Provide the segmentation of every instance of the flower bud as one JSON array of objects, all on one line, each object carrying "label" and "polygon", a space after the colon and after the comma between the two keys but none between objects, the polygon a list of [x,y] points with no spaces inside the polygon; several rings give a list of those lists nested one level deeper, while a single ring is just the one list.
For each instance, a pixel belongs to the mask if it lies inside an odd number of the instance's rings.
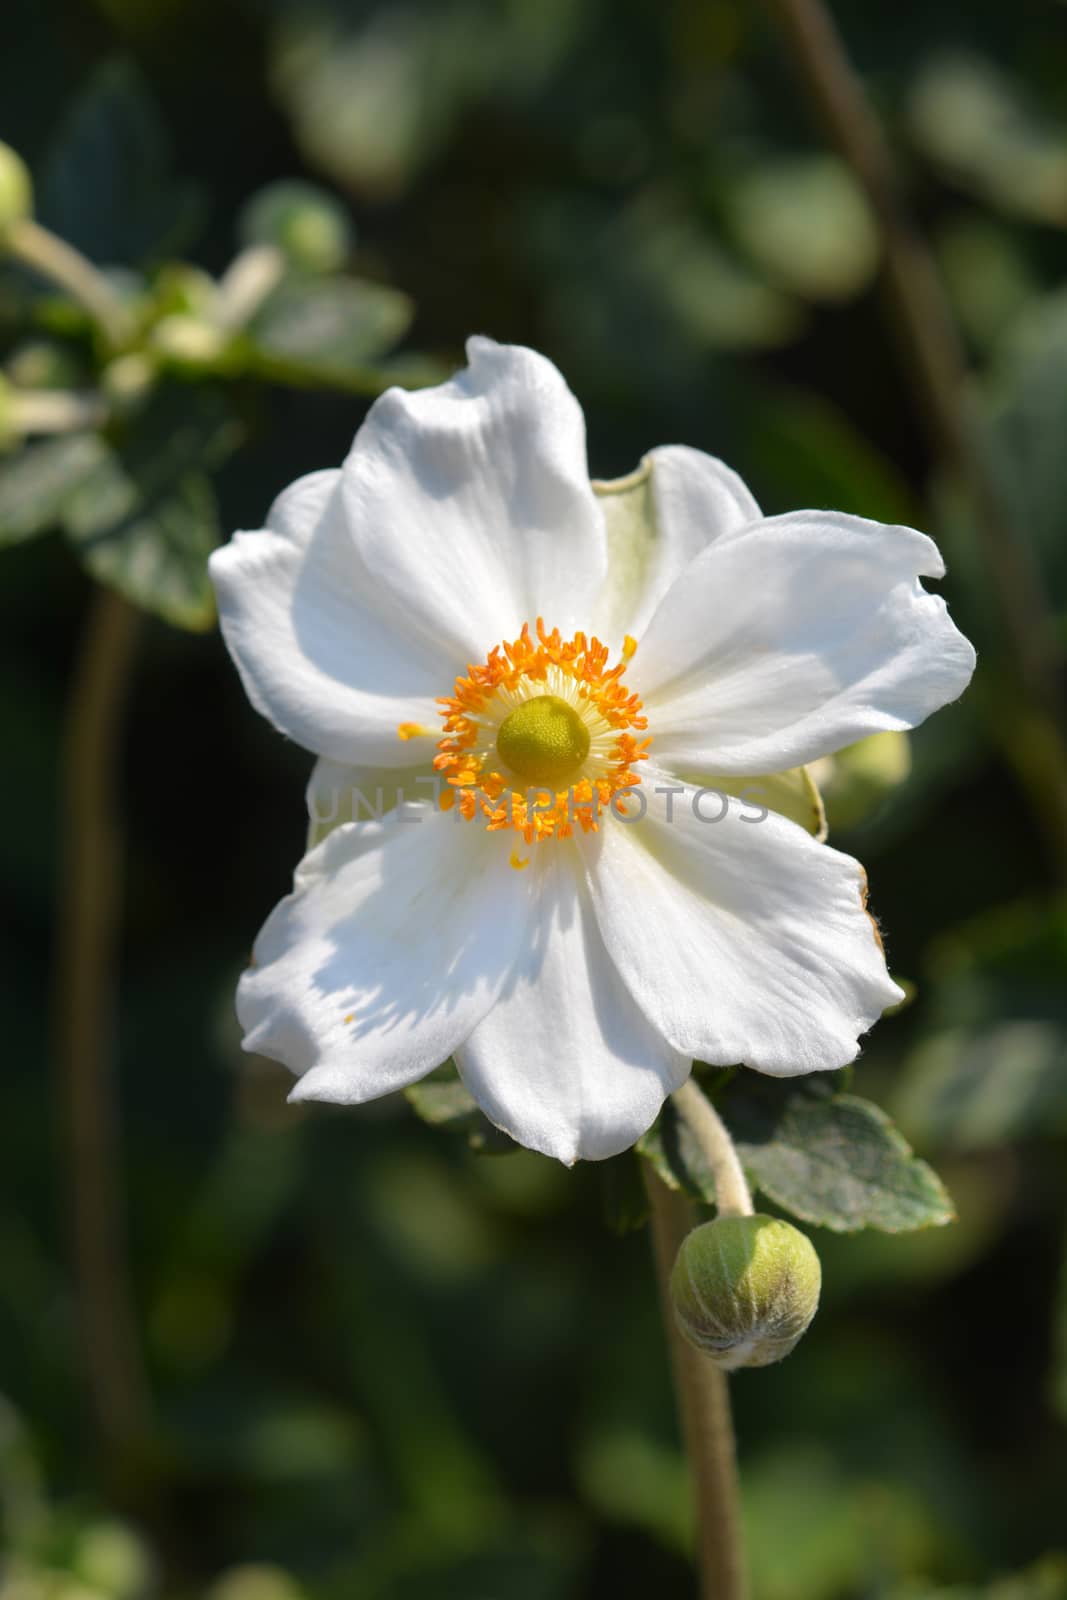
[{"label": "flower bud", "polygon": [[33,200],[32,185],[28,170],[21,157],[9,146],[0,142],[0,239],[10,225],[31,215]]},{"label": "flower bud", "polygon": [[246,246],[271,245],[281,250],[292,265],[303,271],[317,273],[335,272],[344,265],[351,248],[351,227],[345,210],[333,197],[311,184],[298,181],[286,181],[270,185],[252,198],[245,207],[241,218],[240,233]]},{"label": "flower bud", "polygon": [[671,1275],[670,1290],[677,1323],[684,1337],[723,1370],[770,1365],[788,1355],[811,1323],[819,1302],[822,1268],[810,1239],[785,1221],[765,1215],[719,1217],[695,1229],[683,1240]]}]

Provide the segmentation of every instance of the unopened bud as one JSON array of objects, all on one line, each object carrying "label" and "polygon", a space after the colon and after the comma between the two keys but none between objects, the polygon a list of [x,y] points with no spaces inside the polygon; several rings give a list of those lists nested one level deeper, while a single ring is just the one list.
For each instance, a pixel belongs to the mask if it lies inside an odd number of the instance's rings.
[{"label": "unopened bud", "polygon": [[285,181],[270,185],[252,198],[245,207],[240,222],[241,237],[246,246],[271,245],[281,250],[291,264],[303,271],[321,274],[336,271],[343,266],[351,250],[352,236],[351,226],[345,210],[332,196],[311,184],[300,181]]},{"label": "unopened bud", "polygon": [[684,1336],[723,1370],[770,1365],[788,1355],[811,1323],[818,1306],[822,1273],[817,1253],[807,1237],[787,1222],[766,1215],[721,1216],[693,1230],[682,1243],[671,1275],[670,1288],[677,1323]]},{"label": "unopened bud", "polygon": [[12,224],[32,215],[33,199],[32,184],[28,170],[21,157],[9,146],[0,142],[0,242],[7,228]]},{"label": "unopened bud", "polygon": [[162,318],[152,330],[151,338],[154,350],[163,356],[181,365],[196,367],[214,365],[223,354],[227,343],[227,335],[212,324],[192,316],[175,313]]}]

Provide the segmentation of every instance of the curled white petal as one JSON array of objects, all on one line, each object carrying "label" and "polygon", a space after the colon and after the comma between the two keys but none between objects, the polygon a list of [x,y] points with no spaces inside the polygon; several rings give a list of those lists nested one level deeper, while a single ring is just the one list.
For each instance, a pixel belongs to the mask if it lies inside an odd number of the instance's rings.
[{"label": "curled white petal", "polygon": [[346,762],[403,764],[425,759],[425,749],[399,739],[397,729],[402,722],[438,725],[436,697],[455,675],[456,662],[444,649],[416,636],[398,616],[385,616],[347,529],[339,488],[340,471],[324,471],[297,480],[273,503],[264,530],[240,533],[211,556],[211,574],[217,593],[222,631],[252,704],[273,724],[310,751]]},{"label": "curled white petal", "polygon": [[974,670],[975,651],[952,623],[943,599],[927,592],[918,579],[943,576],[944,566],[934,543],[917,531],[830,512],[805,511],[767,520],[713,542],[670,588],[647,629],[631,674],[655,729],[655,759],[668,767],[726,773],[776,772],[801,765],[880,730],[912,728],[964,691]]},{"label": "curled white petal", "polygon": [[[770,811],[761,821],[742,802],[680,785],[665,774],[649,774],[645,817],[625,824],[612,817],[585,843],[592,899],[607,949],[648,1020],[677,1050],[713,1064],[741,1063],[778,1076],[839,1068],[856,1057],[859,1038],[902,992],[888,975],[880,942],[865,906],[866,883],[862,867],[851,858],[815,841],[802,828]],[[670,799],[655,790],[668,787],[678,790]]]},{"label": "curled white petal", "polygon": [[344,468],[344,494],[351,534],[379,592],[438,648],[448,647],[463,667],[540,615],[566,633],[588,624],[592,602],[602,586],[606,568],[603,521],[588,477],[583,413],[555,366],[533,351],[476,337],[467,342],[469,366],[440,387],[413,392],[391,389],[372,406]]}]

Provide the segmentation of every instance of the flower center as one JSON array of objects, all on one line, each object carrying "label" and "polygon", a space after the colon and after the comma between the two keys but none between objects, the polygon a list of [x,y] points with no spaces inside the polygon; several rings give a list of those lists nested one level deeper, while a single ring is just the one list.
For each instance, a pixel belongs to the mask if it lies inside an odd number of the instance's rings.
[{"label": "flower center", "polygon": [[555,787],[566,784],[578,777],[590,750],[590,731],[576,708],[558,695],[541,694],[525,700],[505,717],[496,738],[496,749],[503,762],[516,774],[534,784]]},{"label": "flower center", "polygon": [[[597,829],[602,809],[612,803],[625,810],[622,792],[641,782],[633,766],[646,758],[649,739],[633,736],[648,727],[639,697],[625,688],[621,677],[636,646],[628,637],[620,661],[609,668],[607,646],[580,631],[566,641],[555,628],[550,634],[539,617],[534,638],[527,623],[518,638],[493,647],[485,661],[457,679],[453,694],[440,699],[444,730],[433,765],[450,786],[440,798],[443,810],[456,804],[463,819],[482,822],[489,830],[516,829],[528,844]],[[402,738],[412,736],[406,723],[397,731]],[[513,853],[512,865],[527,865]]]}]

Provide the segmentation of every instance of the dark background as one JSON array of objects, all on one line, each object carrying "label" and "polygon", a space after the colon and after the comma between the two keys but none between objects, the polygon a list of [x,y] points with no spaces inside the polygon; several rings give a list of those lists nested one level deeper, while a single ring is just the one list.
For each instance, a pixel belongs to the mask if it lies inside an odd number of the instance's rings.
[{"label": "dark background", "polygon": [[[355,225],[357,270],[407,291],[417,310],[405,347],[451,366],[472,330],[536,345],[559,364],[587,411],[593,475],[627,472],[652,444],[678,441],[712,451],[739,468],[767,512],[818,504],[921,525],[942,539],[951,568],[944,592],[982,654],[974,692],[912,738],[912,774],[833,840],[865,859],[893,970],[918,983],[915,1005],[879,1027],[857,1069],[857,1087],[888,1108],[953,1190],[960,1222],[920,1236],[815,1234],[826,1277],[822,1312],[788,1363],[733,1383],[756,1600],[821,1600],[973,1590],[1067,1548],[1067,1311],[1064,1307],[1067,912],[1011,659],[973,529],[933,461],[893,325],[877,289],[869,218],[824,148],[771,21],[743,0],[529,0],[238,5],[233,0],[6,0],[0,55],[0,135],[39,168],[95,70],[117,57],[136,66],[197,199],[177,251],[215,273],[235,254],[235,218],[250,192],[279,177],[309,176],[343,198]],[[49,1060],[60,727],[89,584],[58,537],[4,551],[0,568],[2,980],[5,995],[0,1282],[0,1486],[10,1562],[4,1600],[97,1600],[104,1595],[519,1600],[688,1593],[685,1490],[644,1232],[619,1237],[604,1225],[605,1171],[528,1156],[478,1157],[392,1101],[349,1113],[287,1108],[285,1072],[241,1056],[230,996],[252,939],[302,851],[307,756],[278,738],[248,707],[218,636],[145,625],[121,758],[127,867],[116,1045],[132,1275],[156,1409],[151,1458],[132,1483],[102,1468],[87,1414],[69,1263],[67,1162]],[[898,6],[882,0],[836,7],[945,278],[976,374],[971,402],[1060,621],[1067,603],[1067,307],[1067,9],[1056,3]],[[296,475],[341,460],[367,402],[277,386],[259,394],[245,446],[217,475],[224,527],[258,527],[270,499]],[[1061,1593],[1054,1563],[1010,1595]]]}]

